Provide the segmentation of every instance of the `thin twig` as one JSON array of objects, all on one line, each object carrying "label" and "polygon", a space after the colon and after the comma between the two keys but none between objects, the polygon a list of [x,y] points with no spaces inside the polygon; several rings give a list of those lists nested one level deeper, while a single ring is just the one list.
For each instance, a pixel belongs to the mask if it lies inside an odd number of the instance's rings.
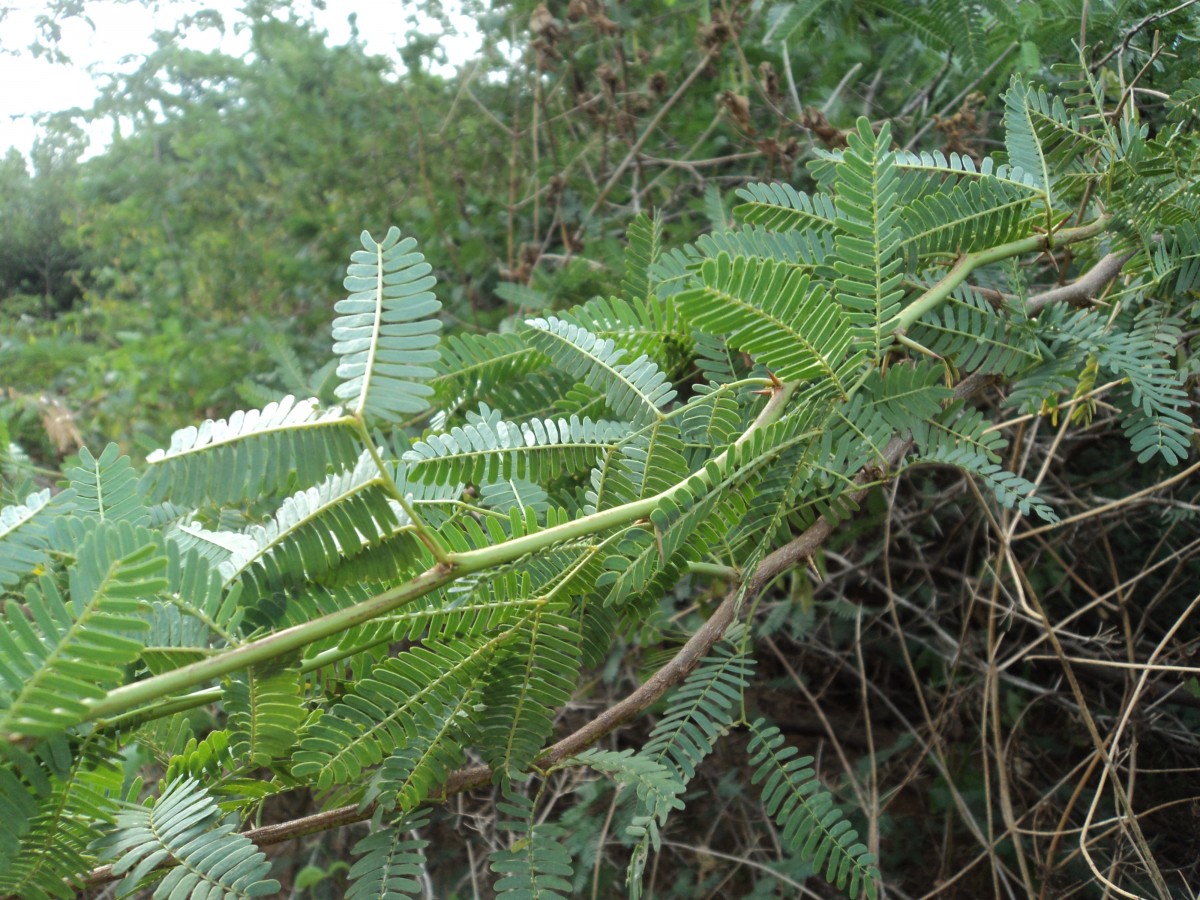
[{"label": "thin twig", "polygon": [[716,53],[715,49],[706,52],[704,56],[669,98],[664,102],[620,163],[613,172],[582,219],[580,226],[580,232],[606,199],[628,167],[634,162],[647,140],[669,112],[684,95],[688,89],[703,72]]},{"label": "thin twig", "polygon": [[934,123],[939,118],[945,117],[949,113],[957,106],[1003,62],[1011,52],[1020,46],[1019,42],[1013,41],[1006,47],[988,67],[921,127],[909,140],[905,146],[905,150],[911,150]]},{"label": "thin twig", "polygon": [[782,51],[782,59],[784,66],[785,76],[789,91],[789,95],[796,109],[797,116],[803,117],[803,107],[798,93],[791,66],[789,54],[786,41],[781,43]]},{"label": "thin twig", "polygon": [[821,108],[822,113],[827,114],[835,101],[845,87],[857,72],[861,70],[863,66],[862,62],[857,62],[847,71],[833,90]]},{"label": "thin twig", "polygon": [[1120,499],[1086,511],[1059,521],[1027,530],[1013,535],[1012,542],[1020,541],[1071,524],[1105,514],[1113,510],[1132,505],[1135,501],[1148,496],[1174,484],[1184,481],[1200,469],[1200,461],[1169,478]]},{"label": "thin twig", "polygon": [[1110,59],[1118,53],[1122,53],[1127,49],[1133,37],[1150,25],[1200,2],[1200,0],[1186,0],[1171,9],[1161,12],[1157,12],[1146,16],[1127,31],[1119,43],[1099,60],[1090,65],[1093,74]]}]

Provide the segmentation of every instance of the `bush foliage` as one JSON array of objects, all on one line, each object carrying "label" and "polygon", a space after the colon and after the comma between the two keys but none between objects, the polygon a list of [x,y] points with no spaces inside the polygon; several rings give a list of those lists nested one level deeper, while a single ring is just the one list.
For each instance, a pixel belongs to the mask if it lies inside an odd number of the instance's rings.
[{"label": "bush foliage", "polygon": [[[93,161],[71,163],[80,226],[38,240],[65,248],[82,296],[51,294],[20,321],[25,343],[10,342],[0,546],[0,893],[65,897],[115,881],[118,895],[251,897],[308,889],[315,896],[774,896],[811,888],[874,898],[890,891],[1171,896],[1198,875],[1180,831],[1180,779],[1199,727],[1189,624],[1200,579],[1190,538],[1196,290],[1200,285],[1197,86],[1181,65],[1199,14],[1191,8],[926,2],[729,4],[682,16],[684,3],[630,9],[576,0],[495,10],[480,58],[451,79],[432,74],[412,51],[396,80],[357,43],[330,49],[312,25],[267,4],[247,8],[253,53],[241,60],[162,46],[93,113],[132,116],[138,127]],[[322,302],[333,247],[348,258],[340,300]],[[38,432],[50,396],[80,424]],[[287,840],[312,835],[306,866],[276,851]],[[105,430],[119,439],[95,455],[75,439]],[[81,342],[104,341],[98,364],[80,362]],[[370,820],[369,832],[342,847],[345,826]],[[33,366],[56,347],[69,353],[59,368]],[[497,34],[525,37],[502,54]],[[370,224],[351,251],[350,224]]]}]

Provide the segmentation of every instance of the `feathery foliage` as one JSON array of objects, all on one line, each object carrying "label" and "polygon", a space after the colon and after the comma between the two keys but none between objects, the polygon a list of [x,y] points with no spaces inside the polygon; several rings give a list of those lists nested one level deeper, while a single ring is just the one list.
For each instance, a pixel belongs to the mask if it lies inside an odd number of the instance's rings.
[{"label": "feathery foliage", "polygon": [[573,870],[570,856],[558,839],[563,836],[563,829],[555,824],[535,822],[535,803],[507,781],[502,786],[503,798],[497,805],[497,812],[504,817],[499,824],[501,828],[512,833],[515,839],[509,848],[492,852],[490,869],[500,876],[494,884],[497,897],[512,900],[535,898],[539,900],[566,900],[573,890],[570,880]]},{"label": "feathery foliage", "polygon": [[[90,862],[89,844],[94,840],[97,823],[112,824],[116,810],[116,801],[122,786],[122,771],[115,761],[98,756],[96,743],[86,743],[74,755],[67,769],[52,775],[48,794],[37,813],[28,820],[28,833],[7,846],[12,848],[0,856],[0,890],[9,895],[36,900],[53,897],[68,898],[74,896],[80,885],[80,875],[86,871]],[[24,815],[15,820],[6,815],[12,810],[5,811],[6,832],[16,822],[26,823]],[[0,783],[0,799],[5,796],[7,785]],[[20,794],[9,794],[14,799]]]},{"label": "feathery foliage", "polygon": [[670,697],[670,710],[656,725],[639,755],[653,759],[667,759],[684,785],[691,780],[705,757],[712,752],[716,741],[730,729],[740,713],[744,690],[750,685],[754,660],[745,656],[733,642],[739,635],[729,634]]},{"label": "feathery foliage", "polygon": [[231,747],[235,755],[250,762],[265,765],[276,759],[283,758],[294,744],[304,713],[302,701],[302,680],[296,670],[261,671],[257,669],[249,669],[232,677],[224,691],[225,706],[229,716]]},{"label": "feathery foliage", "polygon": [[671,812],[685,808],[681,798],[685,785],[670,766],[632,751],[607,751],[593,749],[579,755],[571,761],[586,766],[634,789],[639,810],[626,829],[626,834],[637,842],[626,877],[626,884],[630,896],[635,899],[641,896],[643,872],[650,848],[660,850],[662,839],[661,831]]},{"label": "feathery foliage", "polygon": [[146,621],[138,615],[145,611],[147,599],[166,585],[162,575],[167,563],[159,542],[150,530],[123,522],[103,522],[90,533],[79,548],[75,562],[67,571],[68,596],[48,573],[27,584],[24,604],[8,604],[0,644],[6,656],[0,674],[4,680],[3,708],[0,712],[0,731],[11,742],[25,736],[52,737],[82,720],[89,700],[100,698],[122,681],[123,666],[137,659],[142,645],[135,635],[146,630]]},{"label": "feathery foliage", "polygon": [[732,259],[724,254],[703,264],[700,274],[705,286],[681,293],[675,298],[684,315],[698,327],[713,333],[725,334],[729,346],[749,353],[783,380],[820,379],[844,397],[849,391],[848,379],[862,361],[858,355],[846,360],[853,334],[825,289],[802,274],[774,261],[742,257]]},{"label": "feathery foliage", "polygon": [[849,321],[859,332],[858,344],[864,344],[871,359],[877,361],[890,345],[902,296],[900,251],[902,210],[897,201],[896,156],[890,149],[890,126],[885,123],[876,136],[864,119],[860,119],[856,130],[847,136],[849,147],[836,171],[835,188],[839,199],[837,221],[839,232],[835,238],[835,260],[832,266],[840,276],[834,284],[837,300],[846,310]]},{"label": "feathery foliage", "polygon": [[[616,831],[630,854],[625,889],[635,898],[672,818],[688,808],[721,739],[749,720],[748,770],[786,858],[769,871],[820,875],[849,897],[882,893],[875,851],[862,843],[812,765],[754,710],[764,702],[754,663],[773,629],[809,627],[813,589],[796,564],[824,567],[813,535],[876,528],[889,502],[876,487],[920,467],[952,468],[986,487],[985,510],[1054,523],[1075,494],[1008,449],[1008,414],[1051,417],[1073,405],[1061,428],[1100,428],[1085,403],[1100,392],[1134,459],[1152,468],[1179,465],[1193,454],[1194,290],[1200,282],[1194,80],[1183,80],[1152,131],[1086,73],[1049,91],[1015,76],[1003,100],[1003,155],[909,151],[893,146],[893,124],[860,118],[848,132],[805,112],[827,147],[810,162],[811,189],[749,181],[731,223],[715,190],[696,202],[715,230],[674,240],[693,218],[634,216],[623,258],[586,276],[620,294],[503,320],[496,331],[440,338],[444,317],[425,256],[395,228],[355,250],[333,315],[333,350],[312,377],[280,346],[282,381],[342,404],[284,397],[177,432],[140,467],[111,444],[97,457],[84,447],[59,493],[23,485],[0,515],[0,889],[28,897],[66,897],[96,865],[111,860],[123,895],[150,887],[154,896],[263,896],[276,890],[266,858],[242,832],[265,798],[305,789],[374,823],[356,847],[349,898],[420,895],[433,806],[455,791],[492,783],[504,832],[490,861],[499,897],[573,897],[599,853],[572,829],[607,782],[628,789]],[[1009,33],[995,4],[873,2],[860,14],[850,3],[794,3],[770,13],[771,41],[787,42],[847,15],[869,28],[908,29],[947,69],[991,63]],[[641,747],[596,744],[678,684]],[[628,677],[632,648],[648,673],[621,707],[594,712],[591,689]],[[502,294],[548,304],[556,296],[514,269]],[[142,771],[161,776],[140,803]],[[569,202],[554,223],[568,237]]]},{"label": "feathery foliage", "polygon": [[425,864],[425,850],[430,841],[415,836],[417,830],[428,824],[429,814],[427,809],[375,829],[355,845],[354,852],[358,858],[349,872],[353,882],[346,894],[346,900],[394,900],[422,897],[424,889],[419,877]]},{"label": "feathery foliage", "polygon": [[324,476],[329,463],[351,463],[358,453],[339,409],[321,410],[316,398],[300,401],[289,395],[258,410],[236,412],[227,419],[207,420],[198,427],[190,426],[173,433],[169,447],[148,454],[147,494],[150,502],[158,502],[170,495],[172,502],[184,507],[201,505],[206,502],[229,503],[284,489],[291,484],[310,485]]},{"label": "feathery foliage", "polygon": [[130,805],[118,814],[113,831],[98,842],[102,856],[113,860],[113,873],[124,877],[118,888],[120,896],[127,896],[155,871],[157,864],[170,857],[179,863],[158,880],[152,895],[156,899],[180,896],[208,896],[214,893],[223,897],[245,898],[267,896],[279,891],[279,882],[264,878],[271,866],[264,854],[242,835],[236,833],[236,821],[222,821],[221,809],[194,779],[185,778],[168,785],[152,808]]},{"label": "feathery foliage", "polygon": [[47,548],[49,541],[46,529],[53,520],[49,516],[52,502],[64,503],[63,494],[53,499],[49,488],[28,496],[24,503],[7,506],[0,510],[0,539],[3,543],[4,552],[0,559],[0,584],[7,585],[17,584],[26,573],[35,571],[47,561]]},{"label": "feathery foliage", "polygon": [[830,882],[851,896],[857,896],[862,889],[869,899],[877,896],[878,872],[874,865],[876,859],[858,839],[858,835],[839,809],[835,807],[830,794],[821,789],[810,756],[800,757],[795,748],[785,746],[784,739],[777,728],[760,719],[750,726],[751,739],[748,749],[751,765],[757,767],[751,780],[755,784],[762,784],[762,794],[765,810],[781,827],[781,840],[788,850],[808,862]]},{"label": "feathery foliage", "polygon": [[293,756],[292,772],[296,777],[309,778],[323,788],[356,780],[367,766],[378,764],[393,752],[435,735],[443,723],[453,721],[459,699],[473,688],[492,650],[491,643],[459,641],[447,644],[418,646],[376,668],[370,678],[359,681],[345,698],[311,726]]}]

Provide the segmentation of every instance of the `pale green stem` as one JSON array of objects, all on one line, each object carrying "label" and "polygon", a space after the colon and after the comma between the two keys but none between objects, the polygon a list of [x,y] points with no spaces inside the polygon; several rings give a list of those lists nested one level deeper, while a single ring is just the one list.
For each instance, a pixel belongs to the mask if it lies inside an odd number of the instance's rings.
[{"label": "pale green stem", "polygon": [[[165,702],[157,701],[147,706],[142,706],[108,719],[96,720],[95,725],[98,730],[117,728],[135,728],[146,722],[162,718],[180,712],[217,702],[223,697],[223,688],[205,688]],[[391,633],[381,638],[349,646],[337,646],[329,648],[301,662],[297,670],[298,674],[306,674],[362,652],[391,639]]]},{"label": "pale green stem", "polygon": [[[259,665],[302,648],[313,642],[372,620],[455,580],[457,574],[447,566],[439,564],[397,587],[354,605],[193,663],[150,678],[113,689],[104,697],[90,703],[82,721],[91,721],[113,716],[137,706],[180,692],[236,671]],[[22,735],[6,735],[10,743],[26,741]]]},{"label": "pale green stem", "polygon": [[95,723],[96,730],[122,729],[128,731],[136,728],[147,722],[218,702],[222,698],[224,691],[220,688],[210,688],[196,691],[166,701],[157,701],[148,706],[141,706],[111,718],[99,720]]},{"label": "pale green stem", "polygon": [[[558,526],[492,546],[470,551],[449,554],[449,560],[458,572],[467,574],[514,560],[558,543],[571,540],[646,517],[668,499],[685,490],[688,482],[697,476],[693,475],[656,495],[598,512]],[[755,432],[780,418],[788,400],[799,385],[790,382],[777,389],[757,418],[737,440],[734,445],[740,445]],[[726,451],[712,460],[719,466],[724,466],[728,456]]]},{"label": "pale green stem", "polygon": [[447,551],[435,534],[431,532],[399,489],[383,461],[374,442],[369,433],[363,420],[357,416],[352,416],[350,420],[360,439],[370,454],[380,475],[384,488],[401,506],[409,518],[419,539],[430,551],[437,562],[445,564],[448,560]]},{"label": "pale green stem", "polygon": [[688,563],[687,570],[690,574],[702,575],[706,575],[731,579],[735,579],[739,578],[741,574],[739,570],[733,567],[716,563],[698,562]]},{"label": "pale green stem", "polygon": [[1111,217],[1106,213],[1087,225],[1046,234],[1039,234],[975,252],[965,254],[956,262],[942,279],[895,316],[893,320],[901,331],[906,330],[925,314],[945,301],[960,284],[977,268],[1018,255],[1049,250],[1092,237],[1104,231],[1111,223]]},{"label": "pale green stem", "polygon": [[[190,693],[166,702],[156,702],[107,719],[96,720],[96,729],[109,729],[117,727],[128,729],[137,727],[145,722],[155,720],[173,714],[217,702],[223,697],[222,688],[209,688]],[[302,675],[331,665],[392,640],[392,633],[388,630],[383,636],[349,646],[334,646],[301,661],[296,671]],[[559,578],[557,585],[545,596],[548,601],[587,561],[582,559],[568,572]],[[704,564],[698,563],[688,567],[693,571],[706,571],[710,574],[737,573],[727,567],[715,565],[703,570]]]}]

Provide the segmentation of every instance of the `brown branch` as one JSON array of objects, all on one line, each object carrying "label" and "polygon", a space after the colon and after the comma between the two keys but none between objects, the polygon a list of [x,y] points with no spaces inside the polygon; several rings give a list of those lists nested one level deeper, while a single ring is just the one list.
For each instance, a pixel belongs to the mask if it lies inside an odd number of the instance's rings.
[{"label": "brown branch", "polygon": [[[1047,306],[1054,303],[1063,302],[1078,306],[1089,304],[1109,282],[1119,275],[1124,264],[1133,256],[1136,250],[1122,254],[1112,253],[1100,259],[1094,267],[1072,282],[1034,295],[1027,300],[1025,308],[1027,316],[1035,317]],[[971,284],[970,290],[994,305],[1018,300],[1017,295]]]},{"label": "brown branch", "polygon": [[1151,13],[1137,23],[1125,33],[1121,41],[1102,57],[1091,65],[1091,73],[1095,73],[1110,59],[1118,53],[1124,53],[1128,48],[1134,36],[1147,27],[1195,4],[1199,0],[1185,0],[1169,10]]},{"label": "brown branch", "polygon": [[1071,283],[1048,290],[1031,298],[1027,304],[1027,311],[1030,316],[1035,316],[1047,305],[1064,302],[1076,305],[1082,305],[1091,301],[1110,282],[1118,276],[1124,264],[1133,256],[1135,251],[1130,251],[1122,254],[1112,253],[1105,256],[1090,270]]}]

